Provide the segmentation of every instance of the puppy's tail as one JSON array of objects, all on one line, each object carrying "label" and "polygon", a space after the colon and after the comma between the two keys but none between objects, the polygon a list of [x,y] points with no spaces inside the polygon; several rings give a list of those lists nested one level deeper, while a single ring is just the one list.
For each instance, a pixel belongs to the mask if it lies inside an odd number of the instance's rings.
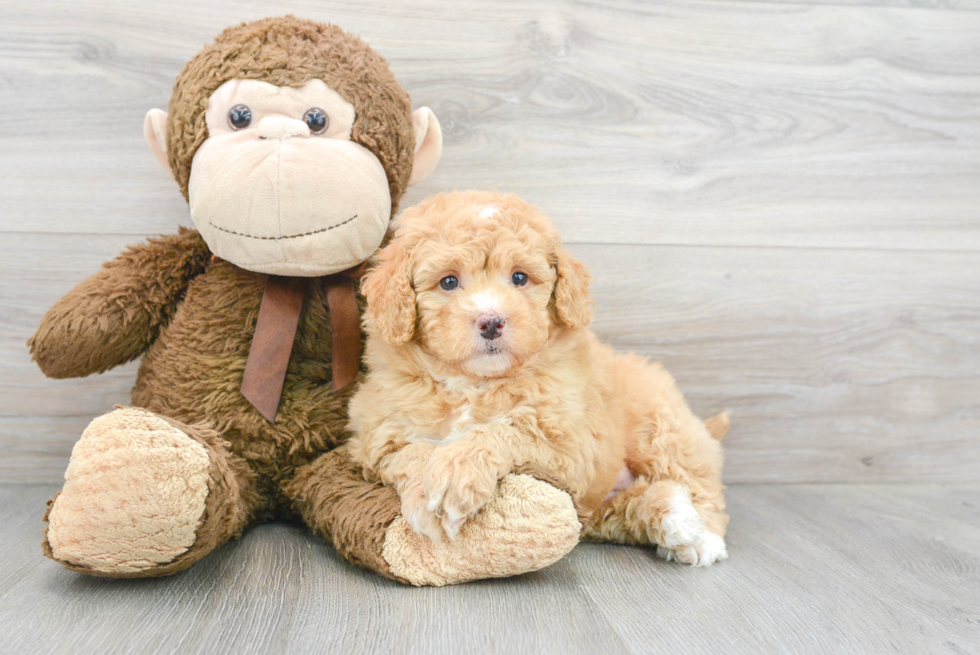
[{"label": "puppy's tail", "polygon": [[721,442],[728,433],[731,424],[729,412],[725,411],[703,421],[711,437]]}]

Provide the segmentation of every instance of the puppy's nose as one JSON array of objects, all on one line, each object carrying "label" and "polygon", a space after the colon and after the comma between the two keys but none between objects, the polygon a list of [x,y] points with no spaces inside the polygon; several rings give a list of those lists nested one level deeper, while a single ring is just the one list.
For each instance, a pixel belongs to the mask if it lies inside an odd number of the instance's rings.
[{"label": "puppy's nose", "polygon": [[482,316],[477,319],[477,326],[480,331],[481,336],[485,339],[492,340],[500,337],[506,322],[504,318],[496,315],[490,315],[486,316]]},{"label": "puppy's nose", "polygon": [[293,137],[310,137],[310,132],[309,128],[304,121],[285,117],[265,117],[258,123],[257,133],[260,138],[267,139],[283,139]]}]

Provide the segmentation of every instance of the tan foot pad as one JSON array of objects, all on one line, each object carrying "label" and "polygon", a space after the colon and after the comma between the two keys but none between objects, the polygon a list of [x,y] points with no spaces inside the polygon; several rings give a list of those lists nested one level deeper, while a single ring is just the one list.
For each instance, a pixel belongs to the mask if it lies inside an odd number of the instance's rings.
[{"label": "tan foot pad", "polygon": [[172,561],[193,545],[208,494],[209,458],[205,447],[165,420],[147,411],[123,407],[92,421],[73,450],[62,492],[56,497],[48,516],[47,539],[55,559],[99,572],[113,574],[138,572]]},{"label": "tan foot pad", "polygon": [[393,574],[415,585],[440,586],[486,578],[505,577],[541,569],[559,560],[577,544],[582,526],[571,498],[567,493],[528,475],[510,474],[500,481],[497,492],[487,506],[465,524],[455,540],[438,543],[414,531],[406,520],[399,516],[387,529],[382,554]]}]

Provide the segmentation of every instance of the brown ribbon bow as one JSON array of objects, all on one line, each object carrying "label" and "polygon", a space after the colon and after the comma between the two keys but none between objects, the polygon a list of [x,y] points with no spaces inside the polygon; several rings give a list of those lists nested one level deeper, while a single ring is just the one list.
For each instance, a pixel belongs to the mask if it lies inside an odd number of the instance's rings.
[{"label": "brown ribbon bow", "polygon": [[[244,372],[241,393],[267,420],[274,423],[280,401],[286,373],[308,284],[308,278],[268,275],[266,281],[255,330]],[[361,276],[364,268],[363,264],[351,269],[325,277],[332,330],[332,388],[336,392],[354,381],[359,370],[361,348],[359,314],[353,281]]]}]

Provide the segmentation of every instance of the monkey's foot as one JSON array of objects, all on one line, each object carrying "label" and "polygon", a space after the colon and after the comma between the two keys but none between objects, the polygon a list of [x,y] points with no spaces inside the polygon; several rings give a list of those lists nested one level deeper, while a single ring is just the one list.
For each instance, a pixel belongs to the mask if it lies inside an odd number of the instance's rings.
[{"label": "monkey's foot", "polygon": [[455,539],[436,542],[414,531],[407,520],[399,515],[386,530],[382,554],[391,574],[412,584],[440,586],[479,579],[511,576],[541,569],[559,560],[577,545],[582,528],[577,511],[569,494],[547,483],[530,476],[510,474],[500,481],[496,492],[487,505],[465,523]]},{"label": "monkey's foot", "polygon": [[74,447],[62,491],[48,504],[45,553],[70,568],[95,575],[122,577],[165,574],[184,567],[172,565],[194,546],[205,512],[210,480],[210,458],[207,448],[172,422],[145,410],[134,408],[121,408],[93,420]]},{"label": "monkey's foot", "polygon": [[401,514],[401,502],[396,490],[385,485],[366,481],[361,468],[352,461],[346,447],[341,446],[298,470],[296,478],[283,488],[308,525],[325,536],[346,559],[403,583],[440,586],[487,578],[512,576],[541,569],[559,560],[577,544],[584,524],[569,494],[551,483],[547,473],[523,469],[503,478],[488,504],[466,522],[452,541],[435,542],[416,532]]}]

